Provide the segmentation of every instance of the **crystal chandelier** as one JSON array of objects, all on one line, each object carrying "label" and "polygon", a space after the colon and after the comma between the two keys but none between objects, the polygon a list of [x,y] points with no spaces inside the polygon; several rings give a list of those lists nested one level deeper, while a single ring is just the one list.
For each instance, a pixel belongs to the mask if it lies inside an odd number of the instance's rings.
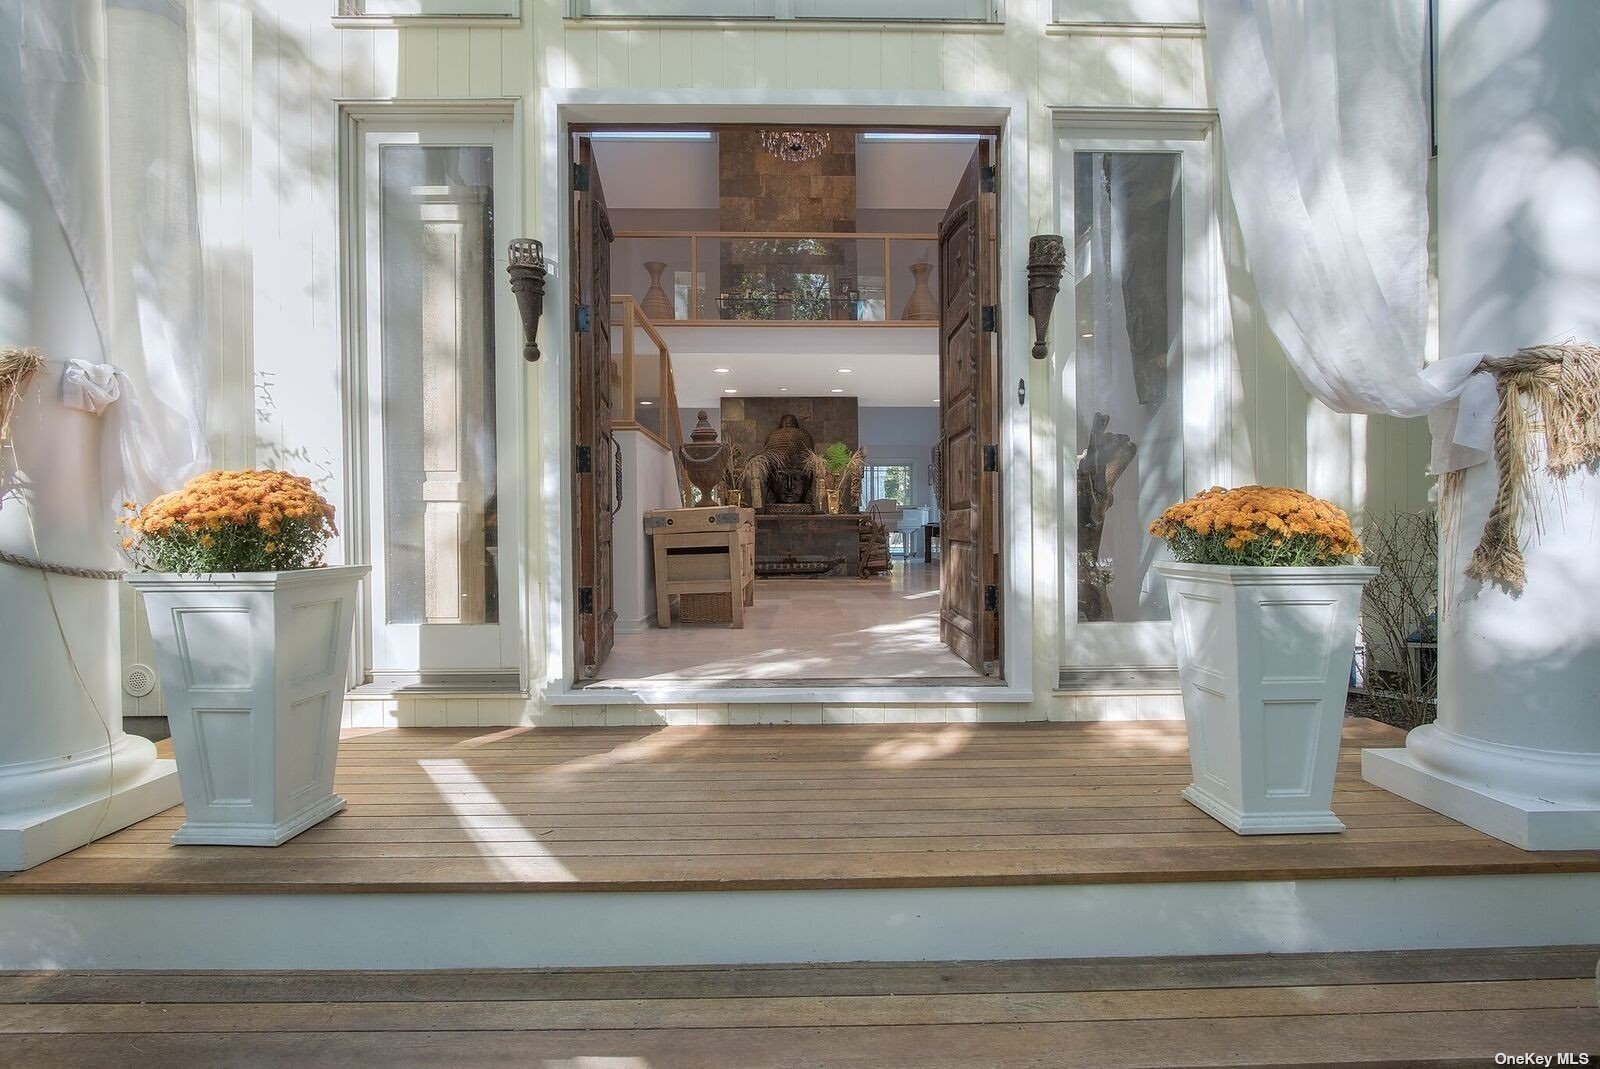
[{"label": "crystal chandelier", "polygon": [[828,148],[829,140],[827,133],[801,130],[762,130],[760,136],[763,147],[773,156],[786,162],[797,163],[817,158]]}]

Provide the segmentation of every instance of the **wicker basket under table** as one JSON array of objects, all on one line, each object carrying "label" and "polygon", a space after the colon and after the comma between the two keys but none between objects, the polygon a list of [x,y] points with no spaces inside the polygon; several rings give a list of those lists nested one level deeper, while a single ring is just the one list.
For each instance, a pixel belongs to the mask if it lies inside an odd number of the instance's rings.
[{"label": "wicker basket under table", "polygon": [[655,577],[658,627],[671,627],[671,598],[676,594],[679,600],[679,617],[683,622],[725,623],[735,628],[743,628],[743,609],[754,601],[755,522],[753,509],[722,507],[652,510],[644,515],[644,527],[652,542]]}]

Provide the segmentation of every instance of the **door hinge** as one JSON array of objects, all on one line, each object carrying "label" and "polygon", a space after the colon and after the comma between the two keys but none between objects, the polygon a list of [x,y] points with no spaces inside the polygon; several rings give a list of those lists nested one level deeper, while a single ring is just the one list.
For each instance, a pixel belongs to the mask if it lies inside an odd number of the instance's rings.
[{"label": "door hinge", "polygon": [[574,163],[572,167],[572,184],[575,192],[588,192],[590,188],[590,182],[589,169],[586,165]]},{"label": "door hinge", "polygon": [[578,304],[575,309],[575,328],[578,333],[589,333],[592,328],[592,313],[591,306],[587,304]]},{"label": "door hinge", "polygon": [[984,590],[984,610],[988,612],[994,612],[998,611],[999,605],[999,593],[997,585],[987,585]]},{"label": "door hinge", "polygon": [[991,193],[995,192],[997,177],[997,166],[992,165],[981,168],[980,176],[980,192]]},{"label": "door hinge", "polygon": [[981,315],[983,333],[995,333],[997,330],[997,309],[995,305],[983,305]]},{"label": "door hinge", "polygon": [[580,444],[576,449],[576,474],[592,474],[592,451],[590,446]]},{"label": "door hinge", "polygon": [[998,453],[998,446],[994,444],[984,445],[983,460],[983,472],[998,472],[999,468]]},{"label": "door hinge", "polygon": [[592,587],[579,587],[578,592],[578,610],[581,615],[594,615],[594,592]]}]

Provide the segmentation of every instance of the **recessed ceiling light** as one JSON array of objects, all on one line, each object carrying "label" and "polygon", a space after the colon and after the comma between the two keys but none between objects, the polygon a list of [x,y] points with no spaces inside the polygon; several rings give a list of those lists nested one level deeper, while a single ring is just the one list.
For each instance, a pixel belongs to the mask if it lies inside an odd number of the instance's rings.
[{"label": "recessed ceiling light", "polygon": [[940,402],[940,398],[935,396],[932,400],[932,402],[936,404]]},{"label": "recessed ceiling light", "polygon": [[640,400],[638,403],[642,406],[653,406],[656,402],[649,400]]},{"label": "recessed ceiling light", "polygon": [[853,373],[853,369],[848,367],[842,367],[837,369],[837,372],[841,374],[849,374]]},{"label": "recessed ceiling light", "polygon": [[790,387],[784,386],[779,388],[779,392],[789,392]]},{"label": "recessed ceiling light", "polygon": [[736,388],[725,388],[722,393],[729,394],[734,394],[738,392]]},{"label": "recessed ceiling light", "polygon": [[1091,333],[1084,333],[1080,335],[1080,338],[1085,339],[1091,339],[1094,335]]},{"label": "recessed ceiling light", "polygon": [[714,373],[721,374],[726,374],[730,373],[730,369],[725,367],[719,367],[713,369]]},{"label": "recessed ceiling light", "polygon": [[843,393],[845,389],[836,387],[832,388],[831,392],[836,393]]}]

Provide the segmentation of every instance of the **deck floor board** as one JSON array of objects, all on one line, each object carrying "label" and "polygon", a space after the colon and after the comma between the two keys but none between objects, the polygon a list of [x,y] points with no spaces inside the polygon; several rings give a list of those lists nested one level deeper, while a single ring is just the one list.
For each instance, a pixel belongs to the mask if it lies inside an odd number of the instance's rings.
[{"label": "deck floor board", "polygon": [[1600,1010],[1595,1007],[1594,967],[1600,946],[1260,956],[917,964],[435,972],[65,972],[0,974],[0,1045],[29,1069],[110,1064],[126,1069],[191,1063],[270,1068],[314,1065],[451,1066],[510,1065],[773,1069],[846,1065],[890,1069],[1057,1069],[1062,1066],[1482,1065],[1499,1052],[1590,1053],[1600,1049]]},{"label": "deck floor board", "polygon": [[1398,744],[1400,734],[1369,721],[1347,722],[1333,807],[1350,828],[1340,835],[1239,837],[1180,800],[1188,777],[1184,728],[1171,722],[985,725],[910,725],[577,729],[405,729],[348,731],[341,744],[338,786],[348,809],[276,850],[170,845],[182,809],[170,810],[28,872],[0,878],[0,893],[152,893],[719,890],[1120,883],[1600,871],[1600,852],[1526,853],[1361,781],[1360,748]]}]

